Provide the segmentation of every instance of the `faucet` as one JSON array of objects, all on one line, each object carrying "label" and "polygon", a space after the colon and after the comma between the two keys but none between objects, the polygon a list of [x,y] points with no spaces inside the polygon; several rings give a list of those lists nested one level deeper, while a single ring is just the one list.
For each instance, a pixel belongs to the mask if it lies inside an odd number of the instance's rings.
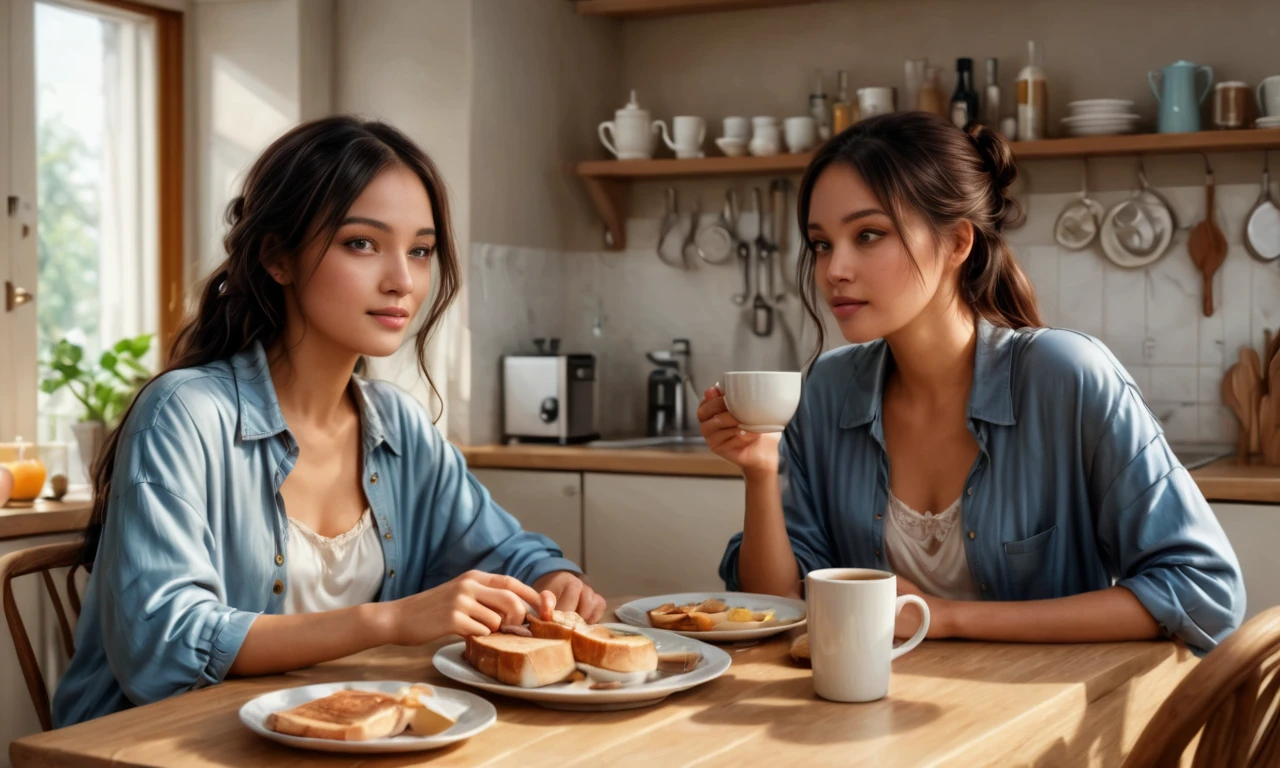
[{"label": "faucet", "polygon": [[696,388],[693,383],[691,367],[691,342],[687,339],[679,338],[673,340],[670,349],[647,352],[646,357],[650,362],[665,369],[674,369],[674,375],[677,380],[675,389],[674,412],[674,422],[679,434],[686,434],[689,430],[688,420],[686,387],[696,393]]}]

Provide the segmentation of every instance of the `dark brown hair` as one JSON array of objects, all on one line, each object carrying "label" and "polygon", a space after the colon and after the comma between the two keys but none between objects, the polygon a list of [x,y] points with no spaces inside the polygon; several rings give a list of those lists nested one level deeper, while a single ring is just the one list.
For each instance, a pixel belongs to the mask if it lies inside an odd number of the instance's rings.
[{"label": "dark brown hair", "polygon": [[[920,111],[875,116],[852,125],[821,147],[808,167],[799,188],[797,210],[801,233],[808,232],[811,195],[818,179],[829,166],[841,162],[855,170],[887,212],[899,233],[906,211],[918,213],[937,238],[965,219],[974,227],[974,243],[959,278],[961,296],[976,314],[996,325],[1013,328],[1042,326],[1033,286],[1010,251],[1003,234],[1005,226],[1020,219],[1021,209],[1007,191],[1018,174],[1009,144],[995,132],[979,126],[964,132],[937,116]],[[815,272],[816,254],[805,236],[798,264],[798,278],[805,310],[817,328],[818,338],[814,358],[821,353],[826,337],[818,306]]]},{"label": "dark brown hair", "polygon": [[[200,366],[233,356],[259,341],[268,349],[283,335],[285,320],[285,289],[270,276],[267,268],[283,259],[295,258],[317,242],[327,250],[348,210],[365,188],[382,171],[397,164],[411,170],[422,180],[432,207],[437,241],[433,299],[414,342],[420,368],[437,398],[438,392],[426,365],[425,345],[459,289],[459,270],[443,177],[433,162],[412,140],[388,124],[346,116],[334,116],[299,125],[272,143],[249,170],[241,195],[231,200],[225,214],[229,229],[223,240],[227,258],[205,282],[196,314],[189,318],[173,342],[165,369],[144,387],[169,371]],[[132,404],[93,465],[93,511],[86,537],[84,562],[92,562],[106,517],[121,430],[132,412]]]}]

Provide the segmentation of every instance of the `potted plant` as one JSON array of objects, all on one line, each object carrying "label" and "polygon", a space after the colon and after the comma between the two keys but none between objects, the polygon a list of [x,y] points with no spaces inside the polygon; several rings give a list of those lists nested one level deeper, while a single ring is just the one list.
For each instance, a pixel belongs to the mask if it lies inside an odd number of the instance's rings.
[{"label": "potted plant", "polygon": [[95,367],[84,361],[84,348],[64,339],[56,343],[46,364],[47,373],[40,383],[41,391],[50,395],[65,387],[83,406],[84,412],[80,421],[72,425],[86,476],[91,478],[92,465],[102,446],[109,428],[113,428],[126,410],[139,388],[151,377],[151,372],[140,362],[150,349],[153,335],[148,334],[121,340],[100,356]]}]

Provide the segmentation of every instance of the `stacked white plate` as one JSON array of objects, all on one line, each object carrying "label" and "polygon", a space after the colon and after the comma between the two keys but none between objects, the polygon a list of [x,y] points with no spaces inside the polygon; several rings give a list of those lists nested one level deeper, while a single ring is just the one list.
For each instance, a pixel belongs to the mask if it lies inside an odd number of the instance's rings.
[{"label": "stacked white plate", "polygon": [[1280,128],[1280,116],[1269,116],[1267,117],[1262,117],[1257,119],[1256,123],[1256,127],[1260,129],[1267,128]]},{"label": "stacked white plate", "polygon": [[1135,133],[1141,117],[1133,113],[1134,101],[1115,99],[1092,99],[1068,103],[1070,115],[1062,120],[1066,135],[1071,136],[1096,136]]}]

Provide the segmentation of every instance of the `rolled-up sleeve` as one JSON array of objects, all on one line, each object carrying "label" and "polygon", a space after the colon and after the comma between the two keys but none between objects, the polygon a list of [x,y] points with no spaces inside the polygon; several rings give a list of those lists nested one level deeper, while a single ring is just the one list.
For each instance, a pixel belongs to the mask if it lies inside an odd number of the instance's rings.
[{"label": "rolled-up sleeve", "polygon": [[[806,391],[796,415],[786,429],[779,444],[779,482],[782,507],[788,536],[797,564],[801,583],[809,571],[834,566],[831,541],[822,511],[815,502],[814,492],[804,454],[813,447],[807,446],[805,428],[813,402]],[[722,560],[719,572],[727,590],[736,591],[740,589],[739,562],[743,534],[740,532],[731,537]]]},{"label": "rolled-up sleeve", "polygon": [[[257,614],[228,607],[225,590],[210,556],[213,539],[206,514],[178,493],[146,478],[145,467],[121,468],[115,477],[125,481],[114,497],[94,568],[95,578],[104,580],[100,589],[103,643],[107,661],[124,694],[136,705],[154,702],[182,692],[221,682],[227,675]],[[125,438],[141,442],[128,452],[134,456],[148,454],[147,444],[167,437],[155,428]],[[158,455],[179,456],[168,449],[158,451]]]},{"label": "rolled-up sleeve", "polygon": [[428,564],[420,589],[428,589],[469,570],[509,575],[530,585],[546,574],[557,571],[581,572],[579,566],[564,557],[557,544],[546,536],[524,530],[516,519],[497,504],[479,481],[468,471],[465,460],[455,446],[444,440],[432,424],[424,424],[423,429],[428,441],[428,459],[435,465],[426,475],[428,484],[424,505],[434,519],[428,527]]},{"label": "rolled-up sleeve", "polygon": [[1085,422],[1099,425],[1090,466],[1090,493],[1094,500],[1099,548],[1119,586],[1130,589],[1167,635],[1183,639],[1198,654],[1211,650],[1241,623],[1245,610],[1245,592],[1239,562],[1220,524],[1187,470],[1181,466],[1161,433],[1158,423],[1132,385],[1122,381],[1088,388],[1086,408],[1095,417]]}]

